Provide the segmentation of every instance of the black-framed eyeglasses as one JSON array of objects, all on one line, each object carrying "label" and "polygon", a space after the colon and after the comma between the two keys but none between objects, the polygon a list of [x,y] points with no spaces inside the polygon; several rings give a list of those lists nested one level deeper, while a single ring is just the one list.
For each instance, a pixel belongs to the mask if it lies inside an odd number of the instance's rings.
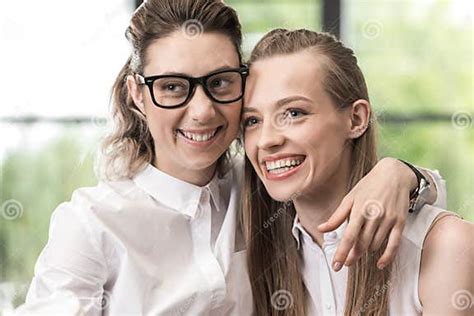
[{"label": "black-framed eyeglasses", "polygon": [[240,68],[236,68],[220,70],[201,77],[191,77],[180,75],[162,75],[145,77],[139,74],[135,75],[138,79],[138,84],[148,86],[154,104],[159,107],[169,109],[177,108],[186,105],[193,95],[196,89],[197,84],[200,84],[209,98],[214,101],[222,104],[231,103],[240,100],[244,94],[246,79],[249,73],[249,67],[243,64]]}]

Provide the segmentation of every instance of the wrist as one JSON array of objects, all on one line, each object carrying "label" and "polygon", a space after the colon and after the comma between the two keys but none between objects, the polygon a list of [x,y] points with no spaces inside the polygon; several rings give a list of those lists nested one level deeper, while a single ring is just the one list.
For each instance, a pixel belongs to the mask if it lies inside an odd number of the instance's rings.
[{"label": "wrist", "polygon": [[397,179],[400,187],[407,190],[410,193],[414,191],[418,186],[418,181],[415,173],[405,164],[401,161],[395,158],[389,157],[384,157],[379,162],[383,170],[389,170],[395,175],[394,179]]},{"label": "wrist", "polygon": [[407,176],[404,176],[406,180],[406,182],[405,182],[410,193],[414,191],[418,188],[419,185],[417,176],[412,169],[403,162],[397,159],[396,159],[398,163],[401,167],[399,167],[403,169],[403,173]]}]

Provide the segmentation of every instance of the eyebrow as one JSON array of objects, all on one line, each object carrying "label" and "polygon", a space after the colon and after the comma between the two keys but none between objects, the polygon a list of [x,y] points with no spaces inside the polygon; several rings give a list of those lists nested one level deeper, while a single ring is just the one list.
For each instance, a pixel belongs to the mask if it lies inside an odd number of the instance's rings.
[{"label": "eyebrow", "polygon": [[[174,72],[166,72],[155,76],[178,76],[193,77],[186,73]],[[204,76],[217,72],[225,70],[235,69],[240,67],[241,66],[234,67],[228,66],[226,65],[213,70],[205,74]],[[154,76],[156,75],[152,75],[150,76]]]},{"label": "eyebrow", "polygon": [[[302,96],[291,96],[278,100],[276,103],[276,107],[278,108],[283,106],[289,103],[296,101],[302,101],[311,102],[311,100],[306,97]],[[243,109],[243,113],[250,112],[255,112],[259,111],[255,108],[253,107],[244,107]]]}]

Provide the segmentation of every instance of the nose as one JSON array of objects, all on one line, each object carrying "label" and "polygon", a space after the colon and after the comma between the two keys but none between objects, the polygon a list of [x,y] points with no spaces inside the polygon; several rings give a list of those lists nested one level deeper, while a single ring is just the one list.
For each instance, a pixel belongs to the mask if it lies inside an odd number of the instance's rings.
[{"label": "nose", "polygon": [[215,118],[216,114],[213,101],[207,96],[202,86],[198,85],[192,97],[188,104],[188,111],[193,121],[204,124],[209,122]]},{"label": "nose", "polygon": [[284,144],[285,137],[278,128],[276,128],[275,124],[272,119],[263,121],[257,145],[261,149],[266,150],[275,148],[280,146]]}]

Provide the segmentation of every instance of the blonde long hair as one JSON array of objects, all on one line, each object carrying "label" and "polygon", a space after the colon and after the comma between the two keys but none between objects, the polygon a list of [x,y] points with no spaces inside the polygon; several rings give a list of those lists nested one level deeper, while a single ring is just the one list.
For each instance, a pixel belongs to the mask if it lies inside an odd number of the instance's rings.
[{"label": "blonde long hair", "polygon": [[[154,40],[165,37],[176,31],[188,32],[192,35],[198,32],[216,32],[227,36],[233,43],[241,61],[241,53],[240,49],[242,40],[241,26],[235,11],[221,1],[217,0],[147,0],[134,13],[125,34],[133,49],[125,64],[120,71],[113,86],[111,95],[112,115],[114,125],[111,133],[104,138],[96,170],[100,178],[111,179],[131,178],[148,163],[152,163],[155,159],[154,141],[148,128],[146,119],[134,102],[129,94],[126,82],[127,76],[136,73],[142,73],[146,58],[147,48]],[[217,172],[220,177],[230,168],[230,158],[229,149],[217,160]]]},{"label": "blonde long hair", "polygon": [[[298,316],[305,315],[306,295],[300,269],[301,260],[296,243],[291,233],[292,225],[296,212],[293,204],[278,202],[271,198],[255,172],[247,157],[245,163],[245,178],[243,192],[243,221],[248,250],[248,266],[254,300],[255,315],[277,315]],[[250,59],[250,64],[262,59],[277,55],[291,54],[309,49],[316,55],[325,56],[323,86],[336,106],[341,109],[351,105],[358,99],[369,100],[366,83],[353,52],[330,34],[301,30],[290,31],[283,29],[276,29],[264,36],[253,50]],[[349,268],[344,315],[386,315],[388,310],[388,291],[381,291],[389,284],[390,266],[380,271],[375,264],[383,251],[379,250],[373,253],[366,252],[356,264]],[[364,135],[352,141],[352,151],[351,156],[352,166],[349,189],[353,187],[362,177],[370,171],[377,161],[373,117]],[[278,298],[279,293],[287,294]],[[285,306],[278,305],[287,302]],[[380,249],[384,249],[385,242]],[[270,218],[274,219],[269,223]]]}]

